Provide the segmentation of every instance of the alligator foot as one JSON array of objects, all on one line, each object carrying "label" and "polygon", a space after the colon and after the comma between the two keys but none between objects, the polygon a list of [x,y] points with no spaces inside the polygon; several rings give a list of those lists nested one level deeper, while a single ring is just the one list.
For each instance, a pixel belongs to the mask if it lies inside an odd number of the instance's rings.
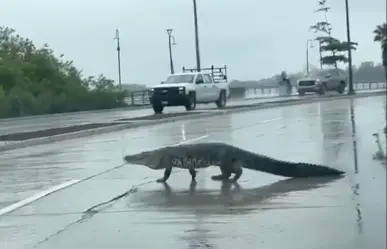
[{"label": "alligator foot", "polygon": [[228,176],[221,174],[219,175],[215,175],[211,176],[211,179],[215,181],[222,181],[229,180],[229,176]]}]

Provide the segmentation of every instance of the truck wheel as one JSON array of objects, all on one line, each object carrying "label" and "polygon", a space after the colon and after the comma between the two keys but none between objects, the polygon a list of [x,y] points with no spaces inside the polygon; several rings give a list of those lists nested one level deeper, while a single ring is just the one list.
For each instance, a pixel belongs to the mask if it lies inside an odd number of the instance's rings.
[{"label": "truck wheel", "polygon": [[340,82],[340,84],[338,88],[338,93],[343,94],[345,90],[345,83],[344,82]]},{"label": "truck wheel", "polygon": [[326,86],[324,82],[321,86],[319,91],[318,92],[319,95],[325,95],[326,91]]},{"label": "truck wheel", "polygon": [[196,96],[194,92],[190,92],[188,98],[187,105],[186,103],[185,107],[187,111],[195,110],[196,106]]},{"label": "truck wheel", "polygon": [[152,105],[153,109],[156,114],[161,114],[164,108],[164,106],[160,103],[156,103]]},{"label": "truck wheel", "polygon": [[225,108],[227,100],[225,91],[223,89],[220,93],[218,100],[215,102],[218,108]]}]

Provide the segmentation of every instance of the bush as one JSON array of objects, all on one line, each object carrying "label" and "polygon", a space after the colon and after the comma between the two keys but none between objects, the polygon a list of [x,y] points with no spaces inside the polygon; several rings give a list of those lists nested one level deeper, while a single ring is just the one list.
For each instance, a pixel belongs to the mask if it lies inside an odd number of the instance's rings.
[{"label": "bush", "polygon": [[14,30],[6,27],[0,27],[0,117],[15,117],[31,115],[45,114],[102,109],[107,109],[125,106],[124,99],[124,92],[119,92],[113,81],[102,75],[84,78],[79,70],[74,67],[72,61],[63,61],[63,55],[58,58],[54,56],[53,51],[46,45],[38,50],[31,41],[16,35]]}]

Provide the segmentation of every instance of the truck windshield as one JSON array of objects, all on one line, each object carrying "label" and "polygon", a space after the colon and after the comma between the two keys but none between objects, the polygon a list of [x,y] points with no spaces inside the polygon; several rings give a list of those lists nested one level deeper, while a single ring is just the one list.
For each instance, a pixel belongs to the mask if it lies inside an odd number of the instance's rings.
[{"label": "truck windshield", "polygon": [[172,75],[168,77],[164,83],[164,84],[169,83],[193,83],[194,77],[196,75]]}]

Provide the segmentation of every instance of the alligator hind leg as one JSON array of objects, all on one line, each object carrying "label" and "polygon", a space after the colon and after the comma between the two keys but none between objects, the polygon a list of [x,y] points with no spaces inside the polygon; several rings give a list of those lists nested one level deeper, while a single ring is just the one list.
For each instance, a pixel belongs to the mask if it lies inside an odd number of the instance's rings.
[{"label": "alligator hind leg", "polygon": [[243,172],[241,165],[237,162],[238,161],[234,158],[231,159],[232,167],[232,172],[234,173],[234,177],[233,177],[232,181],[235,182],[240,178]]},{"label": "alligator hind leg", "polygon": [[236,168],[233,172],[234,172],[234,176],[232,180],[234,182],[236,182],[241,176],[243,172],[242,168],[240,167]]},{"label": "alligator hind leg", "polygon": [[211,178],[212,180],[217,181],[221,181],[228,180],[231,175],[231,172],[227,171],[225,171],[221,169],[222,173],[218,175],[213,175]]},{"label": "alligator hind leg", "polygon": [[221,160],[220,161],[220,165],[219,165],[221,172],[221,174],[219,175],[215,175],[211,177],[212,180],[217,181],[221,181],[228,180],[231,175],[231,166],[228,160],[229,159],[228,156],[223,156]]}]

